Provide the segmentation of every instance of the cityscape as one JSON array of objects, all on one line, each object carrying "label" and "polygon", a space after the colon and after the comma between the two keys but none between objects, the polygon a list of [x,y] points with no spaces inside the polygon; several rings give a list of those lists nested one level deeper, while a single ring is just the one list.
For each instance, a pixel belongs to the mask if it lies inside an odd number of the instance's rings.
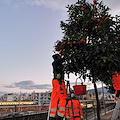
[{"label": "cityscape", "polygon": [[[39,93],[34,91],[31,93],[22,93],[20,92],[19,94],[15,93],[10,93],[2,95],[0,101],[0,118],[4,118],[12,116],[22,116],[26,115],[28,116],[32,114],[33,115],[39,114],[43,114],[44,111],[45,113],[46,118],[47,117],[47,113],[49,109],[50,102],[51,96],[51,91],[41,92]],[[96,99],[95,94],[92,89],[90,91],[89,89],[85,95],[76,96],[76,98],[78,98],[82,106],[83,110],[83,112],[86,107],[87,104],[87,110],[95,108],[94,106],[96,106]],[[103,98],[106,103],[106,107],[108,103],[111,107],[112,104],[112,108],[115,102],[114,99],[114,94],[112,94],[105,92],[104,95],[104,99],[103,97],[103,93],[101,92],[100,92],[102,88],[98,88],[99,93],[98,94],[101,105],[102,106],[103,104]],[[105,88],[104,89],[105,91]],[[107,107],[106,108],[107,110]],[[89,114],[88,115],[89,117]]]}]

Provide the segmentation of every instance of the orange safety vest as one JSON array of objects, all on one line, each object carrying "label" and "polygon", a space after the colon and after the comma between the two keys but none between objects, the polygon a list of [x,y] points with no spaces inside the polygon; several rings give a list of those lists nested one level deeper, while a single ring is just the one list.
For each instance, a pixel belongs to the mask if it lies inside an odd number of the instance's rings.
[{"label": "orange safety vest", "polygon": [[[118,90],[120,90],[120,74],[116,71],[115,71],[112,77],[112,81],[114,89],[116,90],[115,93],[115,97],[116,97],[117,91]],[[118,101],[117,98],[115,98],[115,101]]]},{"label": "orange safety vest", "polygon": [[70,118],[68,119],[73,120],[73,112],[74,112],[74,116],[75,120],[80,120],[80,117],[83,116],[82,107],[77,99],[72,99],[73,107],[73,111],[72,113],[72,109],[71,100],[69,100],[67,105],[66,106],[66,118]]},{"label": "orange safety vest", "polygon": [[56,114],[61,117],[64,117],[65,113],[65,108],[67,96],[65,85],[65,83],[63,79],[61,85],[59,83],[57,79],[54,79],[52,82],[53,89],[52,90],[51,100],[50,113],[50,117],[55,117],[56,115]]}]

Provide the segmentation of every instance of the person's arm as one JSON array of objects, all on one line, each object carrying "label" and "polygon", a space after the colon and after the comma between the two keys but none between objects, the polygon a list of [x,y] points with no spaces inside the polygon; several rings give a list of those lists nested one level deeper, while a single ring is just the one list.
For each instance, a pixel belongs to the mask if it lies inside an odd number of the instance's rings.
[{"label": "person's arm", "polygon": [[57,74],[59,74],[62,70],[62,64],[64,60],[62,57],[61,59],[59,59],[55,60],[52,64],[53,68],[53,71]]},{"label": "person's arm", "polygon": [[54,61],[52,64],[53,68],[54,78],[60,79],[61,76],[59,71],[58,66],[59,65],[57,61]]}]

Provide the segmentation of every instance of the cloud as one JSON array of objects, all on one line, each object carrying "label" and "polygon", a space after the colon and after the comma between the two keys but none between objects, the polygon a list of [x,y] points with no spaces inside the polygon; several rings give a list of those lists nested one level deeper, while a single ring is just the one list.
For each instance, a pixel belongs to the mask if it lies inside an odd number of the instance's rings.
[{"label": "cloud", "polygon": [[26,5],[39,6],[44,6],[51,9],[60,10],[65,10],[66,9],[65,6],[69,4],[71,4],[75,2],[74,0],[0,0],[1,1],[8,4],[14,4],[16,7],[16,4],[19,5],[17,4],[21,5],[19,4],[23,5],[28,4]]},{"label": "cloud", "polygon": [[44,6],[52,9],[56,9],[65,10],[66,9],[65,6],[69,4],[71,4],[75,2],[74,0],[33,0],[35,1],[31,0],[25,0],[26,3],[33,5],[39,6],[44,5]]},{"label": "cloud", "polygon": [[[53,87],[49,84],[44,84],[38,85],[40,84],[36,84],[31,80],[28,80],[24,81],[11,83],[10,85],[3,86],[6,88],[17,88],[27,90],[40,89],[44,89],[49,90]],[[87,87],[92,85],[92,82],[85,82],[85,85],[87,85]],[[72,82],[70,83],[71,87],[75,85],[76,85],[76,83],[74,82]],[[80,85],[82,83],[78,82],[77,82],[77,85]],[[91,88],[91,87],[90,86],[90,88]]]},{"label": "cloud", "polygon": [[[12,4],[11,3],[15,5],[15,8],[17,5],[17,7],[21,5],[27,5],[38,6],[42,6],[55,10],[60,10],[65,11],[67,10],[65,6],[67,6],[69,4],[73,4],[78,1],[76,0],[77,1],[73,0],[0,0],[1,1],[8,4]],[[119,14],[120,10],[119,4],[120,6],[120,0],[114,0],[116,1],[112,0],[103,0],[105,1],[101,0],[103,1],[104,4],[111,8],[110,13],[114,15],[117,14]],[[94,1],[92,0],[86,0],[91,3]],[[98,0],[100,1],[102,1],[100,0]]]},{"label": "cloud", "polygon": [[7,85],[3,87],[10,88],[17,88],[27,90],[40,89],[49,89],[47,90],[51,89],[51,85],[49,84],[43,84],[39,85],[34,83],[33,81],[29,80],[25,81],[17,82],[15,82],[10,85]]}]

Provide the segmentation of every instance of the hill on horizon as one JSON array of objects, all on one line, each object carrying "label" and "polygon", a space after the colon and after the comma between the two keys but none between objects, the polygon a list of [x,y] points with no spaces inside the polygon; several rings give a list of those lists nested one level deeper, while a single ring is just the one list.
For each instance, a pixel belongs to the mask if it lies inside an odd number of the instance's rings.
[{"label": "hill on horizon", "polygon": [[[104,94],[111,94],[110,91],[109,93],[105,87],[104,88]],[[102,87],[98,88],[97,87],[98,93],[100,93],[98,92],[103,93],[102,88]],[[95,92],[94,89],[90,89],[86,91],[89,93],[91,93]]]}]

